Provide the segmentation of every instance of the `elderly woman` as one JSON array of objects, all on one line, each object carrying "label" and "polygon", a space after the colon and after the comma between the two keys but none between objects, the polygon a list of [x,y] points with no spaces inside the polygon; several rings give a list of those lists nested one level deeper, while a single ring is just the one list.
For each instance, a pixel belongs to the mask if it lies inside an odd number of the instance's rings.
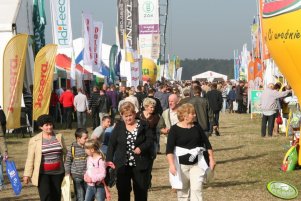
[{"label": "elderly woman", "polygon": [[[156,105],[156,101],[154,99],[150,98],[145,98],[143,101],[143,106],[144,110],[143,111],[138,113],[137,116],[140,120],[142,120],[146,121],[149,125],[150,129],[152,130],[153,136],[153,147],[152,161],[150,169],[150,184],[151,182],[151,174],[153,163],[153,162],[156,157],[158,146],[160,134],[160,132],[157,132],[157,125],[160,119],[160,118],[159,114],[156,114],[154,113]],[[158,133],[159,135],[156,134]]]},{"label": "elderly woman", "polygon": [[66,149],[63,138],[61,134],[55,134],[53,130],[53,118],[49,115],[41,115],[37,120],[39,126],[42,132],[36,135],[30,139],[28,149],[28,153],[26,162],[25,166],[23,179],[25,184],[28,184],[31,178],[32,184],[38,187],[39,195],[41,201],[50,201],[61,200],[61,184],[65,173],[64,168],[63,158],[66,152]]},{"label": "elderly woman", "polygon": [[132,188],[132,184],[133,182],[134,195],[136,201],[147,201],[147,196],[149,184],[149,170],[152,159],[151,160],[153,145],[153,133],[146,122],[135,118],[136,117],[135,106],[130,102],[124,102],[120,107],[120,114],[123,120],[117,123],[110,138],[107,154],[107,160],[109,165],[112,161],[115,165],[117,174],[117,180],[116,184],[118,192],[118,201],[130,201],[130,195]]},{"label": "elderly woman", "polygon": [[177,112],[179,122],[171,127],[168,137],[166,151],[169,168],[170,173],[174,176],[179,176],[180,180],[178,181],[177,185],[172,187],[177,189],[178,200],[185,201],[202,201],[202,185],[205,173],[208,167],[203,154],[204,149],[207,149],[209,156],[209,166],[213,171],[215,164],[212,148],[210,143],[200,126],[193,123],[196,116],[194,108],[192,104],[188,103],[178,107]]}]

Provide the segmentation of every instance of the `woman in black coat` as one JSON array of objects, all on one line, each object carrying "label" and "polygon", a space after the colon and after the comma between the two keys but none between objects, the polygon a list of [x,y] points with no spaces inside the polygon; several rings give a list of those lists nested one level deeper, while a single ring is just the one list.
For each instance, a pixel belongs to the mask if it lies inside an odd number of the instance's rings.
[{"label": "woman in black coat", "polygon": [[107,157],[108,163],[113,162],[116,168],[117,174],[117,180],[116,184],[118,192],[118,201],[130,201],[130,195],[132,188],[131,181],[133,181],[133,186],[135,201],[147,201],[147,196],[149,184],[149,170],[151,162],[152,162],[153,136],[151,129],[149,129],[148,124],[144,121],[136,119],[135,106],[129,102],[123,102],[120,107],[120,114],[123,120],[116,124],[109,142]]}]

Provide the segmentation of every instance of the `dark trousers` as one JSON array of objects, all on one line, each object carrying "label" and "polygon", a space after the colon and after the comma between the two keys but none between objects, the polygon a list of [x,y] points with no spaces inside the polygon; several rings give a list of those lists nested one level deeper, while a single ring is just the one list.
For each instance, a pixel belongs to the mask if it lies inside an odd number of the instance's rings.
[{"label": "dark trousers", "polygon": [[64,176],[64,174],[54,175],[40,174],[39,177],[39,182],[38,188],[40,199],[42,201],[60,201],[61,199],[61,184],[63,180]]},{"label": "dark trousers", "polygon": [[93,126],[93,130],[100,125],[100,123],[99,110],[93,109],[92,110],[92,116]]},{"label": "dark trousers", "polygon": [[213,112],[213,121],[214,122],[210,123],[210,129],[209,133],[212,133],[213,131],[213,126],[215,126],[219,127],[219,113],[221,112]]},{"label": "dark trousers", "polygon": [[243,99],[239,100],[241,99],[237,100],[238,106],[238,111],[236,112],[240,113],[244,113],[244,110]]},{"label": "dark trousers", "polygon": [[272,136],[273,133],[274,123],[276,115],[277,114],[274,114],[269,116],[263,115],[262,118],[261,131],[261,135],[262,137],[266,136],[266,129],[268,123],[268,135],[271,136]]},{"label": "dark trousers", "polygon": [[6,133],[6,123],[1,125],[2,129],[1,127],[4,137],[5,137]]},{"label": "dark trousers", "polygon": [[72,116],[74,109],[73,107],[64,107],[64,111],[66,118],[66,129],[69,128],[67,129],[72,129]]},{"label": "dark trousers", "polygon": [[142,171],[137,170],[135,167],[125,166],[118,168],[117,175],[117,180],[116,184],[118,192],[118,201],[131,201],[130,196],[132,189],[131,181],[133,181],[133,186],[135,201],[147,201],[147,197],[149,182],[149,172],[148,170]]}]

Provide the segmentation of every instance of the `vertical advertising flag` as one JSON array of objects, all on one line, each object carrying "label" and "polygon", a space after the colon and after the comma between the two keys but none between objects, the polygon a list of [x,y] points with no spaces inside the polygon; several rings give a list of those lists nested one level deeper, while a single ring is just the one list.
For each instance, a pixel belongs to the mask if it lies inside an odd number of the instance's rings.
[{"label": "vertical advertising flag", "polygon": [[22,93],[25,68],[25,61],[26,57],[25,57],[27,49],[28,41],[28,34],[18,34],[9,41],[4,51],[3,58],[3,76],[3,92],[4,96],[3,97],[3,109],[6,115],[7,121],[7,128],[9,129],[20,128],[21,103]]},{"label": "vertical advertising flag", "polygon": [[35,43],[34,44],[34,49],[35,55],[44,45],[45,47],[45,34],[44,34],[46,22],[46,18],[44,6],[45,5],[44,0],[34,0],[33,5],[33,15],[34,33],[34,39]]},{"label": "vertical advertising flag", "polygon": [[129,42],[129,45],[135,50],[137,50],[138,30],[138,0],[118,0],[117,4],[118,18],[118,33],[120,45],[121,49],[124,49],[124,42],[123,37],[124,39],[124,33],[126,34]]},{"label": "vertical advertising flag", "polygon": [[70,0],[51,0],[51,8],[52,22],[53,26],[52,27],[54,43],[58,45],[59,49],[60,48],[72,47],[72,30],[71,25],[70,4]]},{"label": "vertical advertising flag", "polygon": [[101,58],[102,52],[102,44],[103,28],[103,24],[104,23],[95,21],[93,24],[94,24],[93,29],[93,72],[97,72],[98,73],[100,72],[101,62],[102,56]]},{"label": "vertical advertising flag", "polygon": [[84,65],[90,66],[90,72],[92,72],[93,60],[94,56],[93,55],[93,24],[92,15],[90,14],[84,13],[82,14],[83,22],[83,31],[84,37],[83,35],[84,41],[84,54],[83,61]]},{"label": "vertical advertising flag", "polygon": [[139,43],[140,53],[143,57],[147,58],[151,58],[156,60],[159,58],[160,50],[160,34],[159,13],[159,1],[157,0],[139,0]]},{"label": "vertical advertising flag", "polygon": [[52,88],[54,72],[55,65],[55,61],[57,50],[57,45],[53,44],[48,44],[43,48],[39,51],[35,59],[34,73],[34,77],[33,100],[33,120],[37,120],[38,117],[44,114],[48,114],[49,112],[49,106]]}]

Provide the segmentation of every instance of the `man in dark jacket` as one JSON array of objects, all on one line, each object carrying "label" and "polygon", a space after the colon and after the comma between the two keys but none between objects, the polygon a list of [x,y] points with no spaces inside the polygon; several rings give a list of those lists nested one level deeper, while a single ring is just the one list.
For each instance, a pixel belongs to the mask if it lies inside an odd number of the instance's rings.
[{"label": "man in dark jacket", "polygon": [[200,86],[196,86],[195,88],[194,86],[193,93],[194,97],[191,97],[189,101],[188,102],[194,105],[194,106],[196,113],[196,119],[198,123],[207,136],[209,135],[210,125],[210,121],[212,124],[213,120],[213,113],[210,107],[209,108],[209,103],[207,99],[202,97],[201,96],[201,88]]},{"label": "man in dark jacket", "polygon": [[236,88],[236,100],[238,104],[238,109],[237,113],[239,113],[239,114],[243,113],[243,95],[244,89],[243,91],[244,83],[243,81],[239,81],[239,85]]},{"label": "man in dark jacket", "polygon": [[92,113],[93,129],[93,130],[100,125],[99,110],[99,101],[98,103],[100,96],[100,95],[98,91],[98,89],[95,85],[93,88],[93,90],[91,96],[91,98],[89,104],[89,112]]},{"label": "man in dark jacket", "polygon": [[212,131],[214,130],[216,135],[218,136],[220,135],[219,130],[219,114],[222,108],[223,100],[221,91],[217,90],[217,84],[215,83],[213,83],[210,91],[208,91],[206,96],[209,102],[209,105],[211,109],[213,112],[213,122],[210,126],[210,133],[214,132]]},{"label": "man in dark jacket", "polygon": [[109,116],[109,114],[111,107],[112,103],[111,105],[111,99],[105,94],[103,90],[100,90],[99,94],[100,94],[98,101],[99,114],[100,122],[100,126],[102,121],[102,120],[104,116]]},{"label": "man in dark jacket", "polygon": [[136,89],[136,93],[135,96],[137,97],[140,107],[142,104],[144,99],[147,97],[145,93],[142,92],[142,88],[139,84]]}]

